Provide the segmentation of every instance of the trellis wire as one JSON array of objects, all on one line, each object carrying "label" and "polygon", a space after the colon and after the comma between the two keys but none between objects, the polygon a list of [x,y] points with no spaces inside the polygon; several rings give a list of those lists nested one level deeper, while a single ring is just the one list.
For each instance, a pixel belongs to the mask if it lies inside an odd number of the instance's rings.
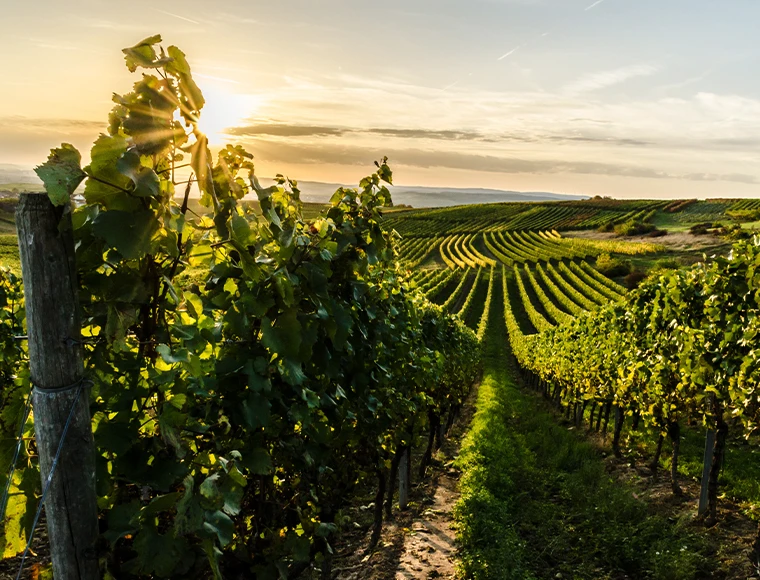
[{"label": "trellis wire", "polygon": [[36,529],[52,479],[56,470],[65,439],[68,432],[75,409],[85,385],[87,382],[84,378],[79,381],[76,395],[73,400],[69,412],[50,470],[46,479],[35,516],[32,525],[30,534],[22,556],[18,571],[15,580],[20,580],[24,565],[34,537],[34,533]]}]

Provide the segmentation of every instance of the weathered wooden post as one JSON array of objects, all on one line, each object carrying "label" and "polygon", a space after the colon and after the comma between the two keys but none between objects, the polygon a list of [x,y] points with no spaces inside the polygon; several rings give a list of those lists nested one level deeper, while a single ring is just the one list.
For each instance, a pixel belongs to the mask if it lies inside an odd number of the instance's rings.
[{"label": "weathered wooden post", "polygon": [[709,478],[712,465],[714,445],[715,447],[716,432],[713,428],[707,431],[703,463],[703,470],[698,510],[698,517],[706,513],[708,505],[708,498]]},{"label": "weathered wooden post", "polygon": [[409,487],[411,471],[410,458],[410,447],[406,447],[401,457],[398,471],[399,501],[399,508],[402,510],[406,510],[408,506],[409,494]]},{"label": "weathered wooden post", "polygon": [[34,385],[33,402],[36,443],[39,451],[42,485],[44,490],[67,423],[68,427],[45,499],[45,511],[55,580],[95,580],[99,578],[98,563],[95,545],[98,534],[97,508],[95,485],[95,456],[87,389],[83,387],[84,374],[79,305],[77,289],[71,214],[64,215],[64,207],[55,208],[45,194],[22,194],[17,208],[16,218],[26,304],[27,328],[31,378]]}]

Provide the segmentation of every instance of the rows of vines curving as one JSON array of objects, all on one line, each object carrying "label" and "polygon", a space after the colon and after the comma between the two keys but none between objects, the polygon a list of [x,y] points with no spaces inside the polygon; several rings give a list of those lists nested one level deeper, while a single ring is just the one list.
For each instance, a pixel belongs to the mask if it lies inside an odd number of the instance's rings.
[{"label": "rows of vines curving", "polygon": [[[717,431],[709,484],[708,523],[715,522],[718,493],[718,477],[724,457],[727,436],[730,428],[749,437],[756,434],[760,421],[760,351],[757,340],[760,323],[760,240],[736,242],[727,258],[718,257],[709,262],[686,269],[664,271],[650,278],[623,299],[597,311],[579,314],[570,321],[533,335],[524,335],[507,298],[505,314],[512,350],[521,366],[542,381],[549,396],[568,407],[585,409],[586,405],[599,406],[600,418],[603,407],[618,409],[617,439],[624,414],[631,415],[661,433],[660,448],[664,437],[669,436],[673,444],[673,490],[679,492],[676,476],[681,426],[697,422]],[[507,297],[514,281],[504,277],[504,292]]]}]

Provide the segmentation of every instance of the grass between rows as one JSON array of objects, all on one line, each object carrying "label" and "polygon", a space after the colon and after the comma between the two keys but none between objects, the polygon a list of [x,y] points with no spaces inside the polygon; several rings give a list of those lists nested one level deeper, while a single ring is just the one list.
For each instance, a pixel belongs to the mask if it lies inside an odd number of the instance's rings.
[{"label": "grass between rows", "polygon": [[15,234],[3,234],[0,229],[0,266],[9,267],[16,272],[20,274],[20,263],[17,238]]},{"label": "grass between rows", "polygon": [[501,297],[493,297],[491,320],[485,343],[484,373],[471,430],[465,439],[457,464],[462,470],[461,497],[455,511],[461,548],[461,573],[465,578],[525,580],[551,578],[596,579],[601,580],[625,577],[632,579],[685,580],[711,577],[712,565],[705,539],[682,524],[648,513],[647,505],[633,496],[632,490],[608,476],[601,458],[591,444],[559,425],[539,399],[520,390],[514,368],[508,356]]}]

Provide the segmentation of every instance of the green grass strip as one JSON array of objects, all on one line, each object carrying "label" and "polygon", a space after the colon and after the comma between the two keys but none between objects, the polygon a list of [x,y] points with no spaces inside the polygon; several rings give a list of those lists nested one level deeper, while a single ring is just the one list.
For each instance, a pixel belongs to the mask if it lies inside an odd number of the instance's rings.
[{"label": "green grass strip", "polygon": [[704,536],[662,516],[650,514],[646,504],[633,497],[631,489],[608,476],[600,455],[590,443],[561,425],[538,397],[519,389],[510,358],[505,351],[507,340],[503,319],[503,301],[499,295],[491,302],[491,321],[486,334],[484,372],[471,429],[463,443],[457,465],[462,470],[461,497],[455,509],[460,544],[461,576],[474,579],[524,580],[558,578],[581,580],[610,580],[624,577],[660,580],[691,580],[712,577]]}]

